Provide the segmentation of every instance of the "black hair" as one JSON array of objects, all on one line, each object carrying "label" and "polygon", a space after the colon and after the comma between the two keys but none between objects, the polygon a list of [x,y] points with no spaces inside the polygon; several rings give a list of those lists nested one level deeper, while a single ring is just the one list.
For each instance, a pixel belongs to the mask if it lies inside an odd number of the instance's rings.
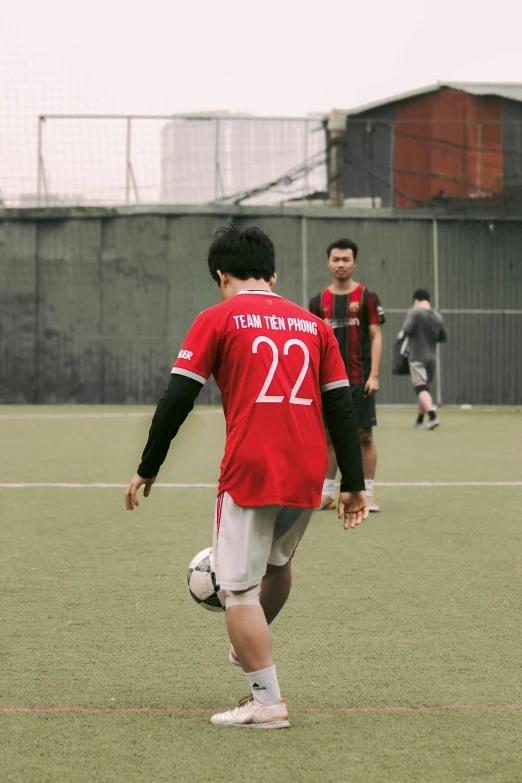
[{"label": "black hair", "polygon": [[413,296],[413,300],[430,302],[430,296],[429,292],[425,289],[418,289],[414,292]]},{"label": "black hair", "polygon": [[354,259],[357,259],[358,247],[356,243],[351,240],[347,238],[342,238],[330,244],[327,248],[326,255],[327,259],[329,258],[333,249],[351,249],[353,254]]},{"label": "black hair", "polygon": [[209,249],[208,256],[208,263],[210,274],[219,285],[219,278],[217,270],[241,280],[247,280],[252,278],[269,282],[275,274],[275,252],[273,243],[267,235],[258,228],[254,227],[241,231],[231,225],[227,227],[220,227],[215,233],[215,237]]}]

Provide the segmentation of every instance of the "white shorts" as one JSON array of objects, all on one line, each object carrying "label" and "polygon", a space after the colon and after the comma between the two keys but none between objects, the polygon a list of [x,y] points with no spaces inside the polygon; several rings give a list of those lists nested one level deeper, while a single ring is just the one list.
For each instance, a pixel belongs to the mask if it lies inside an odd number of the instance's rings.
[{"label": "white shorts", "polygon": [[289,561],[305,532],[314,509],[273,505],[262,507],[239,507],[226,491],[217,498],[213,543],[214,569],[217,581],[221,588],[230,591],[241,591],[260,583],[267,570],[267,564],[281,567]]}]

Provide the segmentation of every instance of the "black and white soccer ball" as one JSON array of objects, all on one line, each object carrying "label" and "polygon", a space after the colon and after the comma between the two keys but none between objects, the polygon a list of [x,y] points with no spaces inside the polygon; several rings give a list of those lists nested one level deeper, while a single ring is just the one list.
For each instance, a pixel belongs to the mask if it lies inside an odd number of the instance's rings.
[{"label": "black and white soccer ball", "polygon": [[211,611],[216,612],[224,611],[225,607],[224,593],[216,582],[216,577],[213,568],[212,548],[210,547],[198,553],[192,560],[189,565],[187,575],[187,582],[190,594],[194,601],[204,608]]}]

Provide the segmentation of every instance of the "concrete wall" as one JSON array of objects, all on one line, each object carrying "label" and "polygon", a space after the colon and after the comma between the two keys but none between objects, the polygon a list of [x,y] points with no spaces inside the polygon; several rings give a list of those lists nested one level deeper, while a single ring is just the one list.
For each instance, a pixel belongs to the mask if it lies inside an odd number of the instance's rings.
[{"label": "concrete wall", "polygon": [[[418,212],[398,215],[384,210],[349,212],[326,209],[291,209],[209,208],[0,211],[0,403],[154,403],[168,382],[170,369],[185,334],[197,312],[219,301],[217,288],[207,272],[206,255],[214,230],[231,218],[239,228],[258,224],[276,243],[279,293],[301,304],[330,282],[324,259],[326,245],[343,235],[354,238],[361,248],[357,278],[378,293],[388,314],[380,396],[381,403],[405,403],[414,400],[407,380],[390,375],[391,347],[416,287],[427,287],[438,296],[448,327],[450,342],[443,348],[439,390],[445,403],[522,404],[522,309],[519,301],[522,288],[522,220],[477,219],[453,220]],[[214,385],[209,383],[200,397],[201,402],[216,402],[220,398]]]}]

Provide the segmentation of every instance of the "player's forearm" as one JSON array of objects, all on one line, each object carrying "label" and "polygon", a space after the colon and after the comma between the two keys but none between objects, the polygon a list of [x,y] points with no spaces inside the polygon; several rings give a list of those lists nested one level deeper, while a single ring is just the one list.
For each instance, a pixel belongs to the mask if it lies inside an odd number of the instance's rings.
[{"label": "player's forearm", "polygon": [[173,374],[168,388],[158,403],[149,432],[148,440],[137,473],[144,478],[150,478],[157,475],[161,466],[165,460],[172,440],[194,406],[194,402],[202,388],[201,384],[191,379],[177,374]]},{"label": "player's forearm", "polygon": [[359,430],[355,410],[352,399],[350,388],[346,386],[328,391],[322,394],[323,410],[341,474],[341,491],[361,491],[365,489],[364,475]]},{"label": "player's forearm", "polygon": [[383,351],[382,336],[380,329],[378,333],[372,336],[371,341],[371,369],[370,373],[373,377],[378,378],[379,374]]}]

